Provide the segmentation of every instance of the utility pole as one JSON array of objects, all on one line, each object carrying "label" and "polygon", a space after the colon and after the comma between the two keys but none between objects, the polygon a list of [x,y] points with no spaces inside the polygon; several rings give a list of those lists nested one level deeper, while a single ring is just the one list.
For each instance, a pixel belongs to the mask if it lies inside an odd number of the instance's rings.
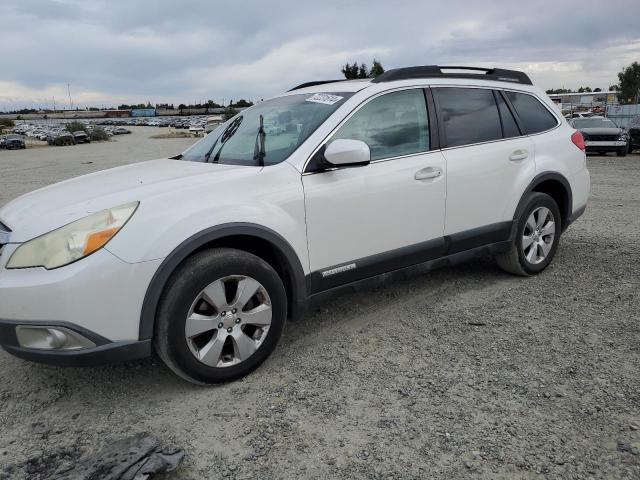
[{"label": "utility pole", "polygon": [[53,110],[55,114],[56,111],[55,96],[52,97],[53,103]]},{"label": "utility pole", "polygon": [[67,83],[68,91],[69,100],[70,110],[73,110],[73,105],[72,98],[70,92],[70,85],[71,84]]}]

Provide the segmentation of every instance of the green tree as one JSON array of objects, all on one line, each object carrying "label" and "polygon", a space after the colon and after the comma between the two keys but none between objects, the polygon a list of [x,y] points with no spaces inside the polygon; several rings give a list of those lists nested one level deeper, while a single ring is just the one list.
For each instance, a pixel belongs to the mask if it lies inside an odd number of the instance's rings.
[{"label": "green tree", "polygon": [[374,78],[385,72],[385,70],[381,63],[374,59],[371,68],[369,72],[369,76],[373,78]]},{"label": "green tree", "polygon": [[358,72],[359,68],[357,62],[354,62],[352,65],[348,63],[343,66],[342,71],[342,72],[346,79],[357,79],[358,77]]},{"label": "green tree", "polygon": [[624,67],[622,71],[618,73],[619,85],[619,101],[623,104],[628,104],[637,103],[640,99],[640,63],[634,61],[630,66]]},{"label": "green tree", "polygon": [[244,108],[249,107],[253,105],[253,102],[248,102],[248,101],[244,99],[240,99],[240,100],[236,102],[231,106],[238,108]]},{"label": "green tree", "polygon": [[569,89],[560,88],[558,89],[552,89],[546,90],[546,93],[549,94],[560,94],[571,93],[573,92]]},{"label": "green tree", "polygon": [[15,126],[15,122],[12,120],[7,118],[3,118],[1,119],[0,120],[0,127],[6,127],[11,128]]},{"label": "green tree", "polygon": [[343,66],[341,71],[346,79],[356,79],[371,78],[375,77],[379,75],[385,71],[381,63],[374,59],[370,70],[365,63],[358,64],[358,62],[354,62],[352,65],[348,63]]},{"label": "green tree", "polygon": [[228,107],[227,107],[223,115],[223,121],[227,122],[226,121],[234,117],[234,116],[239,112],[230,106]]},{"label": "green tree", "polygon": [[89,135],[92,141],[108,141],[109,137],[106,131],[100,127],[96,127],[91,130],[91,131]]},{"label": "green tree", "polygon": [[65,128],[68,131],[72,133],[78,131],[82,131],[87,132],[87,128],[84,124],[80,122],[75,121],[66,125]]}]

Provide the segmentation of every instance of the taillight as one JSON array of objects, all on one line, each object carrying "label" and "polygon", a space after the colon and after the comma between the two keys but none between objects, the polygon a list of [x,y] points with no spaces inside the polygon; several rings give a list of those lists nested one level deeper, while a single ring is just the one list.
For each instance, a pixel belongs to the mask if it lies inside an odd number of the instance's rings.
[{"label": "taillight", "polygon": [[578,148],[584,152],[586,150],[585,143],[583,135],[579,131],[575,131],[571,136],[571,140]]}]

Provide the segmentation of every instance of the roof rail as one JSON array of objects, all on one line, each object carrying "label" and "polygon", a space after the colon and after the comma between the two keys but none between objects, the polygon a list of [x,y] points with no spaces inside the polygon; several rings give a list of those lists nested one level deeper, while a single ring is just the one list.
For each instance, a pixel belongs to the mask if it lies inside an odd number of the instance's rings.
[{"label": "roof rail", "polygon": [[337,80],[333,80],[313,81],[304,83],[297,86],[287,91],[290,92],[296,90],[302,89],[303,88],[315,86],[330,83],[341,82],[347,80],[345,79],[341,79]]},{"label": "roof rail", "polygon": [[[443,66],[431,65],[429,66],[418,66],[401,68],[389,70],[372,79],[372,83],[379,83],[400,80],[427,78],[457,78],[491,80],[532,85],[530,78],[523,72],[519,71],[494,68],[464,67],[460,66]],[[482,72],[485,74],[456,72],[449,73],[442,70],[464,70],[472,72]]]}]

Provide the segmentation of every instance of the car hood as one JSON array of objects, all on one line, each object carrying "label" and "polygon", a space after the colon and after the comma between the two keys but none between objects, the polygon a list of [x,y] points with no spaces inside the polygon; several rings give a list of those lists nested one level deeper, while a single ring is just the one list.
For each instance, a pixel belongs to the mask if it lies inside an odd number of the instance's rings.
[{"label": "car hood", "polygon": [[146,198],[161,195],[183,195],[188,189],[205,183],[212,186],[220,182],[258,173],[262,168],[161,159],[128,165],[82,176],[61,182],[26,194],[10,202],[0,210],[0,221],[12,230],[10,241],[14,243],[21,243],[53,230],[95,212],[136,201],[144,202]]},{"label": "car hood", "polygon": [[623,130],[619,128],[579,128],[580,131],[588,135],[613,135],[620,134]]}]

